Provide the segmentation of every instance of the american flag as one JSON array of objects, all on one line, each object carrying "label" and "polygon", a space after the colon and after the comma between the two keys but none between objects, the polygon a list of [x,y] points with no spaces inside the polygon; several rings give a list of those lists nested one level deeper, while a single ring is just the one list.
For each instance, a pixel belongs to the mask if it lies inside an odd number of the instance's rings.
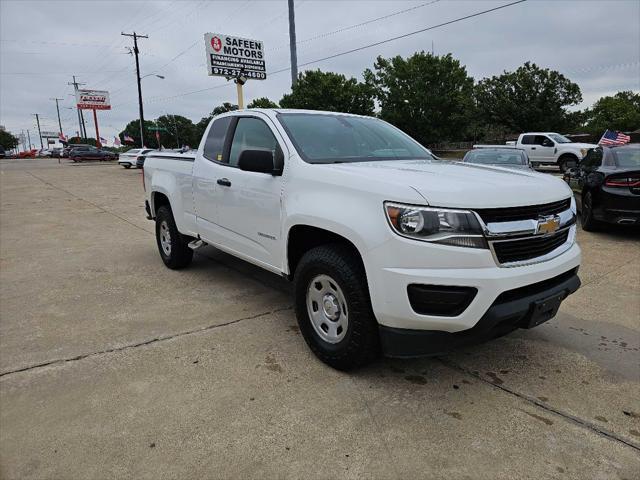
[{"label": "american flag", "polygon": [[124,135],[124,140],[125,142],[129,142],[133,143],[134,141],[135,140],[131,137],[127,135]]},{"label": "american flag", "polygon": [[598,143],[600,145],[608,146],[623,145],[630,142],[630,136],[618,131],[612,131],[607,129],[603,135]]},{"label": "american flag", "polygon": [[120,140],[118,136],[114,136],[114,145],[116,146],[120,146],[121,144]]}]

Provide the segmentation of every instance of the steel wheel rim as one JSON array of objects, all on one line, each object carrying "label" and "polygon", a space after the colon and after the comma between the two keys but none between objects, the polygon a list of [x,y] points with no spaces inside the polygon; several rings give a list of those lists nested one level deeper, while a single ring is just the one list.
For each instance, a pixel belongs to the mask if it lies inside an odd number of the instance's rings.
[{"label": "steel wheel rim", "polygon": [[306,302],[309,319],[315,331],[321,339],[328,343],[334,344],[338,343],[345,337],[348,327],[348,314],[346,298],[336,281],[329,276],[322,274],[314,277],[309,283],[306,296]]},{"label": "steel wheel rim", "polygon": [[162,249],[166,256],[170,256],[171,252],[171,236],[170,232],[169,227],[166,221],[162,221],[160,225],[160,241]]}]

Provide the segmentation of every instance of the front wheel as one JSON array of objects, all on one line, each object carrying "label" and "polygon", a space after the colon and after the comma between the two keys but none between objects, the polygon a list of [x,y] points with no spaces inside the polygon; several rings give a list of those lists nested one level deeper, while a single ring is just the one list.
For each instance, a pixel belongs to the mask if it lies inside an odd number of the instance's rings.
[{"label": "front wheel", "polygon": [[126,169],[130,169],[131,167],[131,165],[129,164],[123,164],[124,168]]},{"label": "front wheel", "polygon": [[346,246],[336,244],[317,247],[307,252],[300,261],[296,269],[294,280],[295,302],[296,315],[302,335],[314,354],[323,362],[339,370],[349,370],[366,364],[374,360],[380,352],[377,322],[372,310],[364,267],[356,253]]},{"label": "front wheel", "polygon": [[171,269],[180,269],[187,266],[192,262],[193,252],[188,245],[188,237],[180,233],[177,228],[171,209],[167,206],[163,206],[158,209],[156,217],[156,239],[160,255],[165,265]]}]

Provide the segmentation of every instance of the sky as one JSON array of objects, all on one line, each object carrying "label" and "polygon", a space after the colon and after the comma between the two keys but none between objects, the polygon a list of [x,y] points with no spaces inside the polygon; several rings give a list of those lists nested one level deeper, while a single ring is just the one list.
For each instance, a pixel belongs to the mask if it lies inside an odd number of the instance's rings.
[{"label": "sky", "polygon": [[[58,131],[54,98],[64,99],[60,102],[63,132],[73,136],[79,128],[73,95],[72,74],[85,85],[80,87],[110,91],[112,110],[98,112],[101,136],[111,140],[129,121],[139,118],[134,58],[127,52],[133,40],[120,34],[134,32],[150,37],[139,41],[142,82],[145,119],[154,119],[163,114],[180,114],[196,122],[223,102],[237,103],[235,85],[221,77],[208,77],[205,62],[204,32],[215,32],[263,41],[268,72],[277,72],[262,81],[249,81],[245,86],[245,103],[264,95],[277,102],[291,88],[287,0],[178,0],[156,1],[116,0],[102,1],[0,0],[0,124],[15,134],[30,129],[33,144],[37,128],[34,113],[39,113],[42,130]],[[373,65],[376,57],[407,56],[422,50],[443,54],[450,53],[465,65],[469,74],[477,80],[515,69],[527,61],[558,70],[580,86],[584,101],[578,108],[586,108],[599,98],[623,90],[640,91],[640,0],[532,0],[359,51],[318,62],[322,58],[514,2],[512,0],[295,0],[298,64],[307,64],[299,70],[318,68],[362,79],[362,72]],[[88,134],[95,136],[90,112],[85,112]]]}]

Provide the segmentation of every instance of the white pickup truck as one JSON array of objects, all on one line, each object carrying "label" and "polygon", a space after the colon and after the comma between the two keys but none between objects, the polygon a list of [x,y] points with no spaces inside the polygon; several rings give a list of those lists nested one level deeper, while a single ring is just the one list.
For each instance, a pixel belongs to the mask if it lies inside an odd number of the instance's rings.
[{"label": "white pickup truck", "polygon": [[193,251],[206,243],[293,281],[295,309],[301,332],[316,356],[336,369],[348,369],[368,363],[381,353],[399,358],[435,354],[499,336],[519,328],[531,328],[555,316],[562,301],[579,287],[580,249],[576,243],[575,204],[571,191],[561,179],[535,172],[440,160],[400,130],[379,119],[338,113],[278,109],[233,111],[213,118],[195,155],[151,153],[144,166],[147,218],[155,220],[157,244],[162,261],[171,269],[186,267],[192,260]]},{"label": "white pickup truck", "polygon": [[[551,132],[531,132],[520,134],[517,141],[505,142],[507,146],[523,150],[527,155],[532,167],[536,168],[541,165],[557,165],[563,173],[571,167],[576,165],[586,154],[589,149],[598,147],[594,144],[580,143],[574,142],[560,134]],[[505,145],[474,145],[473,148],[489,148],[504,147]]]}]

